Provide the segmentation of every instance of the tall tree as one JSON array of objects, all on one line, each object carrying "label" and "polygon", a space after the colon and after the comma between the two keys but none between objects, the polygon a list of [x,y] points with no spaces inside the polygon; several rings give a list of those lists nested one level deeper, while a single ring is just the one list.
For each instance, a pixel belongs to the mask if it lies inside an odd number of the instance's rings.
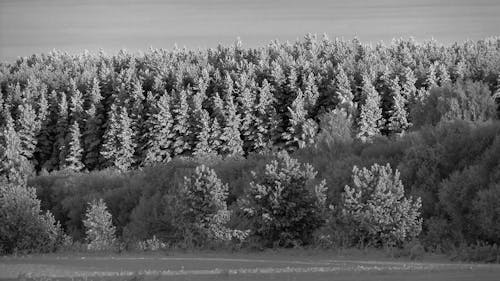
[{"label": "tall tree", "polygon": [[105,161],[105,166],[116,168],[122,171],[130,170],[134,162],[134,153],[135,145],[133,142],[133,132],[131,126],[131,121],[128,115],[126,108],[122,106],[119,110],[114,104],[111,108],[110,118],[108,124],[105,134],[101,154]]},{"label": "tall tree", "polygon": [[145,135],[143,152],[144,154],[143,164],[151,164],[155,162],[166,162],[170,160],[174,138],[173,125],[173,119],[170,110],[170,100],[168,93],[164,93],[157,102],[153,106],[153,110],[149,115],[147,121],[147,131]]},{"label": "tall tree", "polygon": [[70,128],[68,135],[67,146],[68,149],[63,169],[72,171],[77,172],[81,171],[84,167],[82,160],[82,156],[83,150],[81,146],[81,140],[80,142],[81,135],[79,125],[77,121],[75,120]]},{"label": "tall tree", "polygon": [[365,96],[365,101],[361,108],[360,112],[360,116],[358,122],[358,129],[357,138],[364,142],[368,142],[372,140],[373,137],[380,134],[380,128],[382,120],[382,109],[380,108],[381,98],[379,94],[374,87],[371,82],[370,78],[365,75],[363,78],[362,96]]},{"label": "tall tree", "polygon": [[224,155],[230,155],[230,156],[243,154],[243,142],[241,138],[240,131],[241,120],[239,114],[237,114],[237,109],[233,99],[233,95],[226,95],[224,102],[224,122],[222,127],[220,139],[221,141],[221,153]]},{"label": "tall tree", "polygon": [[29,170],[28,161],[22,153],[22,146],[20,138],[14,128],[14,122],[8,113],[6,116],[5,125],[0,130],[0,184],[4,181],[8,183],[24,183]]},{"label": "tall tree", "polygon": [[172,131],[174,135],[172,147],[174,156],[181,155],[184,153],[189,151],[189,139],[190,135],[189,128],[189,106],[187,100],[187,92],[183,90],[175,93],[174,98],[172,109],[173,116],[174,122]]},{"label": "tall tree", "polygon": [[392,134],[396,134],[400,135],[404,133],[411,125],[408,120],[408,113],[405,108],[406,102],[404,98],[401,93],[401,88],[399,84],[399,79],[396,77],[391,83],[391,91],[393,103],[392,104],[392,108],[390,112],[390,116],[388,120],[388,131]]},{"label": "tall tree", "polygon": [[24,157],[31,160],[35,151],[37,141],[36,137],[40,129],[40,120],[38,120],[37,115],[31,104],[26,101],[18,106],[18,117],[16,121],[18,135],[20,139],[21,143],[21,152]]}]

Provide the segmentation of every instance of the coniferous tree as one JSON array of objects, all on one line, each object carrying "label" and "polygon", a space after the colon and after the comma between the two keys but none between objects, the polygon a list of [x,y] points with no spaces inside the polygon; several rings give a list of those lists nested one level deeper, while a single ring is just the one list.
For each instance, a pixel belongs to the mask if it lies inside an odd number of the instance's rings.
[{"label": "coniferous tree", "polygon": [[4,180],[4,182],[20,184],[24,183],[29,169],[28,161],[22,153],[22,144],[17,132],[14,130],[14,122],[8,113],[6,116],[5,125],[0,130],[0,185]]},{"label": "coniferous tree", "polygon": [[430,89],[438,86],[437,67],[438,66],[434,63],[429,66],[428,70],[425,84],[426,84],[427,89]]},{"label": "coniferous tree", "polygon": [[365,98],[365,101],[361,108],[360,112],[360,116],[358,122],[358,131],[357,136],[361,141],[366,142],[371,141],[373,137],[380,134],[380,128],[382,116],[382,110],[380,107],[381,99],[379,93],[375,89],[372,84],[369,77],[365,75],[363,78],[363,83],[362,94]]},{"label": "coniferous tree", "polygon": [[36,147],[37,141],[36,137],[39,131],[40,127],[40,120],[38,120],[37,115],[31,104],[26,101],[24,103],[19,105],[18,108],[17,128],[18,135],[21,142],[21,153],[25,158],[30,159],[32,158]]},{"label": "coniferous tree", "polygon": [[275,100],[272,92],[271,91],[271,86],[265,79],[258,91],[257,102],[255,109],[255,121],[249,138],[253,146],[252,151],[260,152],[267,148],[269,148],[277,138],[276,133],[276,129],[279,123],[278,117],[274,106]]},{"label": "coniferous tree", "polygon": [[156,162],[168,162],[171,157],[174,133],[173,130],[173,119],[170,110],[170,99],[167,93],[161,95],[157,103],[155,103],[147,121],[147,131],[144,141],[145,145],[143,149],[145,155],[144,158],[144,164],[150,164]]},{"label": "coniferous tree", "polygon": [[99,201],[93,200],[95,201],[90,202],[83,221],[83,224],[86,230],[86,239],[88,243],[88,249],[95,251],[109,250],[116,246],[116,238],[115,234],[116,230],[112,223],[112,216],[109,212],[105,203],[101,198]]},{"label": "coniferous tree", "polygon": [[402,134],[412,125],[408,121],[408,114],[405,107],[406,101],[401,93],[401,88],[399,85],[399,80],[396,76],[396,79],[392,80],[391,85],[392,101],[393,99],[392,107],[388,121],[388,131],[392,134]]},{"label": "coniferous tree", "polygon": [[[55,138],[55,133],[58,113],[57,110],[57,93],[53,90],[47,98],[45,98],[45,95],[41,95],[40,106],[38,117],[41,123],[41,127],[37,136],[37,145],[35,151],[35,159],[37,163],[37,169],[53,170],[54,161],[51,161],[52,151],[54,146]],[[45,113],[43,108],[45,108],[45,103],[47,103],[47,108]]]},{"label": "coniferous tree", "polygon": [[337,97],[338,101],[337,108],[345,110],[349,117],[356,113],[355,112],[354,96],[351,89],[350,82],[342,66],[339,65],[337,68],[337,73],[335,78],[337,87],[336,92]]},{"label": "coniferous tree", "polygon": [[416,95],[417,89],[415,85],[415,84],[417,80],[413,71],[409,68],[405,68],[404,75],[404,80],[402,84],[402,96],[408,101],[414,100]]},{"label": "coniferous tree", "polygon": [[99,83],[97,78],[94,78],[92,87],[89,96],[89,107],[85,112],[85,120],[83,136],[84,158],[85,166],[90,170],[98,168],[101,163],[101,157],[99,152],[101,148],[103,131],[103,125],[105,122],[103,114],[103,108],[102,103],[103,99],[100,88]]},{"label": "coniferous tree", "polygon": [[135,145],[133,142],[133,132],[131,126],[131,121],[128,115],[126,108],[122,107],[118,110],[116,106],[112,105],[110,119],[104,136],[104,140],[101,152],[101,154],[105,161],[105,166],[117,168],[122,171],[125,171],[131,168],[134,162],[134,151]]},{"label": "coniferous tree", "polygon": [[181,155],[184,153],[189,151],[189,134],[190,136],[189,127],[189,106],[187,100],[187,92],[183,90],[175,93],[172,109],[173,116],[174,122],[172,130],[174,135],[172,147],[174,156]]},{"label": "coniferous tree", "polygon": [[82,156],[83,150],[81,146],[81,140],[80,142],[81,135],[79,125],[77,121],[74,121],[70,129],[68,134],[67,147],[68,148],[64,166],[63,169],[77,172],[81,171],[84,167],[82,160]]},{"label": "coniferous tree", "polygon": [[304,106],[306,110],[310,113],[312,113],[312,111],[315,107],[317,101],[319,97],[319,93],[318,88],[316,84],[316,79],[315,75],[311,72],[307,77],[305,84],[305,88],[303,92],[304,96]]},{"label": "coniferous tree", "polygon": [[230,156],[239,155],[243,155],[243,142],[241,138],[240,131],[240,127],[241,121],[240,116],[237,112],[236,106],[233,100],[233,95],[226,95],[224,102],[224,120],[223,125],[221,129],[220,142],[221,140],[221,154]]},{"label": "coniferous tree", "polygon": [[76,83],[72,78],[70,82],[69,99],[69,118],[70,118],[69,122],[72,123],[75,121],[80,122],[78,123],[83,123],[83,105],[84,101],[83,99],[83,95],[79,90],[77,87]]},{"label": "coniferous tree", "polygon": [[52,160],[52,167],[57,168],[63,166],[66,156],[67,152],[66,141],[68,126],[69,115],[68,112],[68,106],[65,92],[61,92],[58,101],[58,113],[56,127],[56,139],[54,145]]},{"label": "coniferous tree", "polygon": [[210,146],[210,116],[208,112],[204,109],[202,104],[206,97],[203,90],[194,95],[193,98],[192,119],[191,123],[192,127],[191,131],[193,135],[193,142],[191,146],[193,147],[193,155],[198,156],[208,155],[213,153],[212,149]]}]

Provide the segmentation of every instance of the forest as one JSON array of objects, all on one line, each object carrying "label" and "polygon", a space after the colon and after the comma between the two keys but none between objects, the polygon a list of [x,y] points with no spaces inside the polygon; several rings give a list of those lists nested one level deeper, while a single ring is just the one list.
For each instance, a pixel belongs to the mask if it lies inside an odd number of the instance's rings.
[{"label": "forest", "polygon": [[[228,46],[200,50],[182,49],[151,49],[143,53],[132,54],[122,51],[113,55],[86,52],[76,55],[55,51],[0,64],[0,222],[0,253],[45,252],[87,243],[89,248],[102,248],[111,243],[121,249],[131,249],[159,243],[167,247],[193,248],[370,247],[422,250],[449,254],[458,259],[500,261],[500,99],[500,37],[443,45],[435,40],[420,42],[410,39],[397,39],[388,44],[364,44],[357,40],[331,39],[310,34],[293,43],[276,41],[259,48],[245,48],[239,40]],[[93,225],[102,225],[100,234],[90,231]],[[26,228],[14,231],[21,221]]]}]

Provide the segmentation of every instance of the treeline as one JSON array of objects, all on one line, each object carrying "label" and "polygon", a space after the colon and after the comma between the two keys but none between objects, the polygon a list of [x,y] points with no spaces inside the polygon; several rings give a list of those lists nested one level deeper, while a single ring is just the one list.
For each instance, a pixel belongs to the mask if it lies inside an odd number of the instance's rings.
[{"label": "treeline", "polygon": [[[450,121],[409,133],[399,138],[376,137],[371,143],[357,142],[351,138],[334,135],[324,136],[313,146],[298,150],[290,156],[279,153],[253,154],[246,158],[184,158],[126,173],[110,170],[88,173],[71,174],[60,172],[30,179],[29,185],[35,187],[43,209],[51,211],[69,235],[77,241],[85,241],[85,228],[83,224],[88,203],[102,197],[107,204],[118,238],[131,247],[135,242],[155,238],[176,247],[209,247],[214,245],[206,232],[213,231],[224,236],[235,230],[248,231],[242,242],[243,247],[275,247],[308,246],[327,248],[372,246],[377,247],[387,246],[404,247],[421,245],[427,250],[459,255],[464,250],[462,258],[471,260],[498,261],[500,238],[500,185],[500,122],[479,125],[465,121]],[[480,243],[480,249],[463,247]],[[193,225],[205,227],[203,231],[192,229]],[[222,219],[213,219],[217,213]]]},{"label": "treeline", "polygon": [[419,43],[412,40],[396,40],[388,45],[364,45],[355,39],[351,41],[320,39],[308,34],[303,40],[292,43],[275,42],[257,49],[243,48],[240,41],[231,46],[204,50],[175,49],[170,51],[153,49],[143,54],[133,55],[121,52],[111,57],[102,53],[73,55],[57,52],[21,58],[14,62],[0,64],[0,126],[16,132],[21,142],[22,155],[32,164],[30,169],[37,172],[58,170],[89,171],[111,168],[127,170],[169,160],[181,156],[201,156],[213,154],[225,156],[246,156],[252,153],[262,153],[272,147],[293,151],[313,143],[333,118],[351,124],[350,131],[356,139],[367,142],[380,135],[389,137],[402,135],[409,130],[444,120],[462,119],[472,121],[484,121],[496,118],[500,68],[500,39],[496,38],[444,46],[434,41]]}]

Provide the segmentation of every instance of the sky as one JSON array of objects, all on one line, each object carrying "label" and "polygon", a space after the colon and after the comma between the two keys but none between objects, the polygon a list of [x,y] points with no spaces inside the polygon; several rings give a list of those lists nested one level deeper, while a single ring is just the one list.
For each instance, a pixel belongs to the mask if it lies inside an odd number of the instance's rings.
[{"label": "sky", "polygon": [[87,50],[94,52],[102,49],[108,53],[113,53],[123,49],[134,52],[152,47],[171,49],[176,43],[179,47],[198,48],[216,47],[219,43],[230,44],[240,37],[244,46],[255,47],[264,45],[275,39],[293,41],[309,33],[326,34],[331,38],[341,37],[347,39],[358,38],[363,42],[388,42],[392,39],[412,36],[418,40],[435,39],[446,44],[469,39],[476,40],[500,35],[500,0],[0,0],[0,61],[12,61],[21,56],[47,52],[56,49],[73,53]]}]

